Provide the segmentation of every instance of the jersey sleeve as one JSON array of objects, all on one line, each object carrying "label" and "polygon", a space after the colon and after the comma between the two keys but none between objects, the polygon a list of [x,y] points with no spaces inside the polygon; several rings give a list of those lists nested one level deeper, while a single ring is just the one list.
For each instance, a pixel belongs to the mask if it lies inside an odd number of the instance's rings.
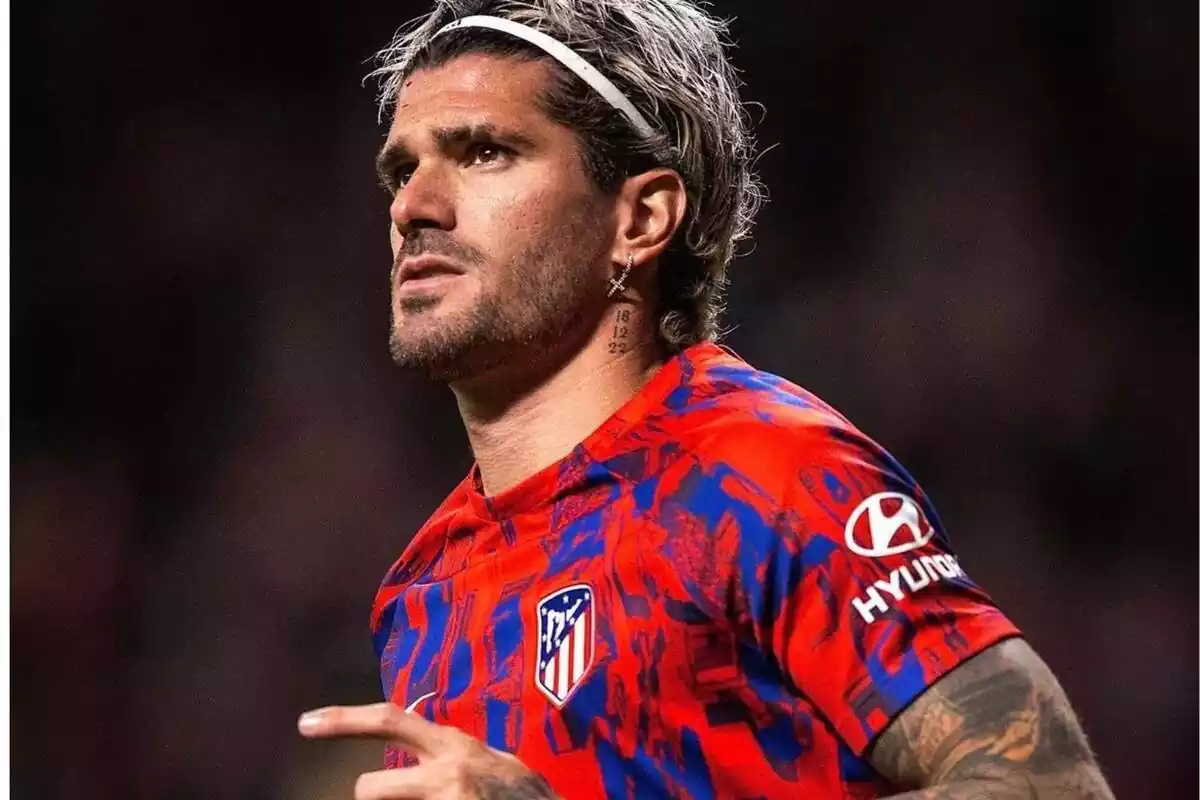
[{"label": "jersey sleeve", "polygon": [[783,682],[818,708],[853,752],[862,756],[880,732],[936,680],[972,656],[1019,631],[970,577],[952,550],[932,503],[900,464],[875,443],[851,427],[813,426],[784,437],[740,436],[708,455],[674,495],[687,500],[694,533],[674,540],[696,551],[667,553],[688,593],[712,612],[732,620],[743,638],[752,638],[779,671]]},{"label": "jersey sleeve", "polygon": [[933,505],[901,465],[875,443],[851,429],[829,428],[806,433],[799,451],[799,462],[783,493],[781,509],[772,522],[770,541],[742,541],[742,547],[765,551],[751,572],[743,569],[737,577],[755,635],[774,656],[787,676],[826,716],[852,750],[861,755],[888,723],[945,673],[972,656],[1019,631],[971,579],[952,550]]}]

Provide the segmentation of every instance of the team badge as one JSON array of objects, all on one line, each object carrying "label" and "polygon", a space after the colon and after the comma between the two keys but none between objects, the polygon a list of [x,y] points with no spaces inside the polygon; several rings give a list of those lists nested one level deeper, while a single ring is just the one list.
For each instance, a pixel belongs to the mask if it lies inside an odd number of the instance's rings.
[{"label": "team badge", "polygon": [[577,584],[557,590],[537,603],[538,641],[538,665],[536,679],[537,686],[556,707],[562,708],[591,668],[594,652],[595,614],[592,588],[586,584]]}]

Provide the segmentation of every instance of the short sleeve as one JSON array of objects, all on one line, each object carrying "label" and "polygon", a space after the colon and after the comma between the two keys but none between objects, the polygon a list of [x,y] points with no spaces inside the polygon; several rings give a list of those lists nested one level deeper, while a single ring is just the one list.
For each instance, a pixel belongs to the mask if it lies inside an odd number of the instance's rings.
[{"label": "short sleeve", "polygon": [[932,504],[902,466],[874,442],[850,428],[816,427],[803,433],[795,464],[781,492],[780,507],[768,526],[741,528],[732,578],[740,617],[797,692],[802,693],[824,714],[850,748],[861,756],[887,724],[945,673],[972,656],[1019,631],[971,579],[951,548]]},{"label": "short sleeve", "polygon": [[671,537],[664,554],[685,591],[711,615],[725,615],[744,638],[753,638],[790,690],[809,699],[856,754],[863,754],[881,731],[937,679],[982,650],[1020,632],[972,580],[955,555],[930,500],[892,456],[851,426],[807,426],[783,435],[739,435],[707,450],[670,491],[663,507],[673,529],[691,533]]}]

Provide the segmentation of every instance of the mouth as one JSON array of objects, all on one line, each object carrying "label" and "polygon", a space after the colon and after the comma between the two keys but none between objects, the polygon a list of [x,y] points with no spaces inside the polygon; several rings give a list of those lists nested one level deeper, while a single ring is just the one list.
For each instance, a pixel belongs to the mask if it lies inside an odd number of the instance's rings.
[{"label": "mouth", "polygon": [[462,275],[463,271],[452,263],[433,256],[416,256],[402,260],[397,271],[395,284],[397,293],[403,295],[427,292],[437,288]]}]

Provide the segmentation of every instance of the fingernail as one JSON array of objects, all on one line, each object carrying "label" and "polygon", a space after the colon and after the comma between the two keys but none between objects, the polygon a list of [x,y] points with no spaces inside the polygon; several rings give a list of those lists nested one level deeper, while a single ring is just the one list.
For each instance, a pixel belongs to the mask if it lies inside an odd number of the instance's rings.
[{"label": "fingernail", "polygon": [[301,733],[307,734],[315,732],[319,726],[322,716],[320,712],[310,711],[301,715],[298,721],[298,728]]}]

